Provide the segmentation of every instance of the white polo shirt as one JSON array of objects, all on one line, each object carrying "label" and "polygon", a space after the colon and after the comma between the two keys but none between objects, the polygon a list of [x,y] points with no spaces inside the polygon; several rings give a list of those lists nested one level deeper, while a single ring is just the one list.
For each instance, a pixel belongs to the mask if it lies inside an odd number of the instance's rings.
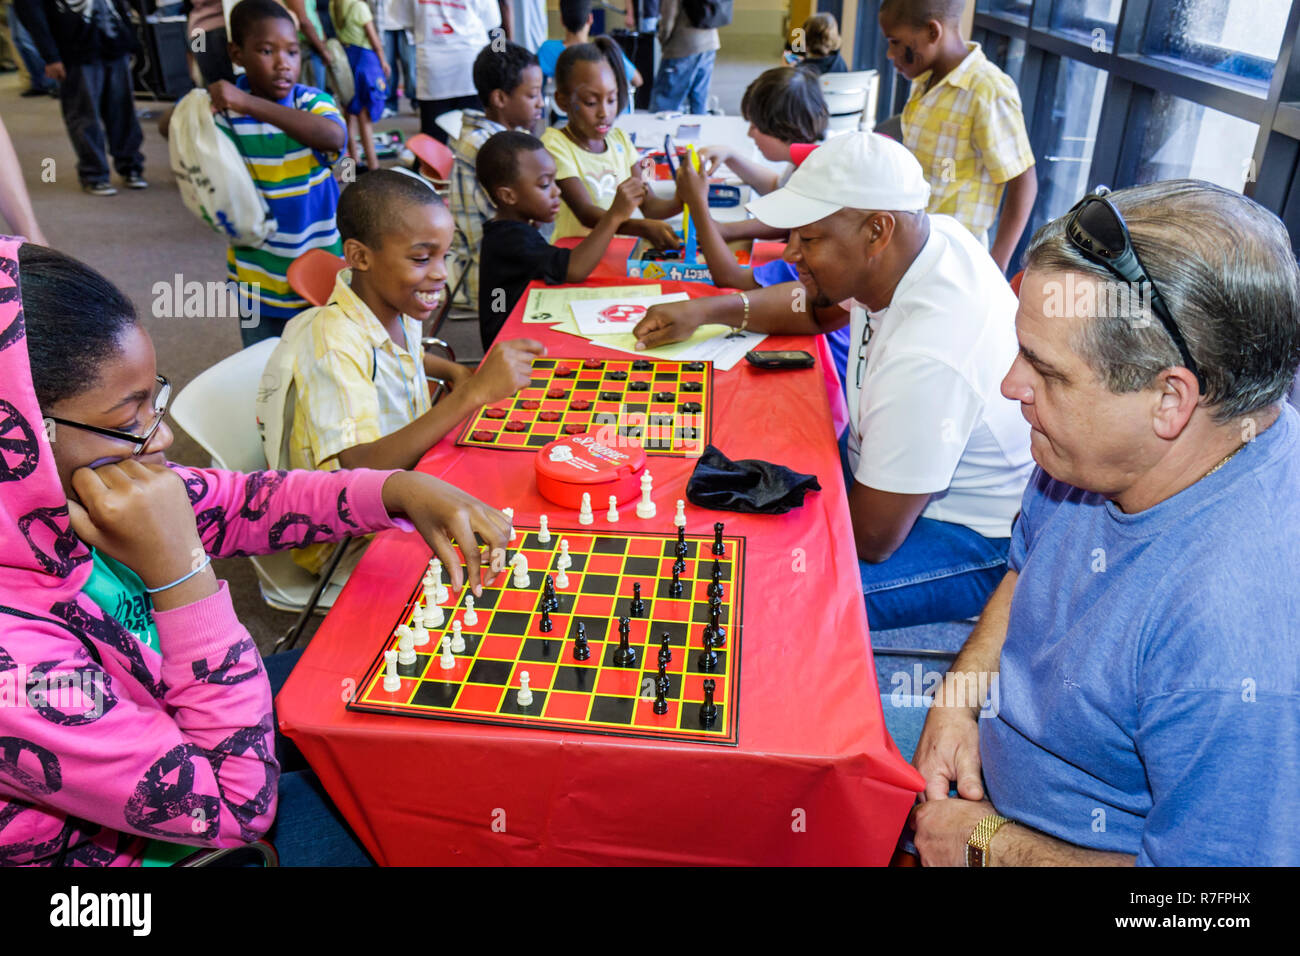
[{"label": "white polo shirt", "polygon": [[416,0],[416,5],[413,31],[416,45],[416,68],[417,98],[421,100],[447,99],[476,94],[472,74],[473,63],[478,54],[489,42],[489,31],[501,25],[499,0]]},{"label": "white polo shirt", "polygon": [[[850,419],[848,453],[856,481],[883,492],[933,495],[921,516],[965,526],[988,538],[1008,537],[1031,471],[1030,430],[1016,403],[1000,395],[1000,384],[1019,350],[1014,327],[1017,299],[988,253],[957,220],[945,215],[930,215],[930,237],[897,286],[889,306],[873,314],[853,300],[846,393]],[[869,322],[871,331],[865,349],[861,348]]]}]

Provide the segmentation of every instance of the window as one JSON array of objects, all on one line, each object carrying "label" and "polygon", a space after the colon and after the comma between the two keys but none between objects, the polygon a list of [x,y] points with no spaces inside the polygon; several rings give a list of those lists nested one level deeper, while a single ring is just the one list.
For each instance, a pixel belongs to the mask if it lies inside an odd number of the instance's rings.
[{"label": "window", "polygon": [[1029,235],[1040,226],[1064,213],[1087,192],[1089,176],[1107,77],[1105,72],[1074,60],[1060,59],[1045,66],[1044,80],[1049,80],[1047,69],[1055,71],[1055,81],[1050,94],[1044,89],[1039,107],[1040,125],[1047,125],[1042,152],[1037,155],[1039,192],[1027,231]]},{"label": "window", "polygon": [[1123,0],[1056,0],[1051,9],[1050,26],[1051,30],[1084,35],[1090,41],[1095,38],[1103,45],[1099,49],[1111,49],[1114,39],[1114,28],[1117,24]]},{"label": "window", "polygon": [[980,12],[1008,15],[1017,19],[1028,20],[1033,0],[978,0],[976,9]]},{"label": "window", "polygon": [[1278,0],[1156,0],[1152,4],[1144,51],[1152,55],[1170,57],[1267,86],[1270,81],[1289,13],[1289,4]]},{"label": "window", "polygon": [[985,31],[981,35],[983,52],[987,58],[1019,85],[1026,49],[1026,45],[1023,40]]},{"label": "window", "polygon": [[1251,165],[1258,129],[1257,124],[1164,93],[1154,93],[1133,181],[1141,183],[1174,178],[1204,179],[1233,190],[1242,190]]}]

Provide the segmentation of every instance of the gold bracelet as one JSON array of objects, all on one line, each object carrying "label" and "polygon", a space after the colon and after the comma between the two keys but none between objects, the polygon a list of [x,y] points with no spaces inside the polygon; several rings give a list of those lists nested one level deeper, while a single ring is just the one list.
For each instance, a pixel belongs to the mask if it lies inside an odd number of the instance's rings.
[{"label": "gold bracelet", "polygon": [[750,312],[750,303],[747,295],[743,290],[736,293],[740,298],[743,305],[743,313],[742,322],[736,331],[737,335],[744,332],[747,329]]},{"label": "gold bracelet", "polygon": [[988,867],[990,860],[989,848],[993,837],[1001,827],[1013,821],[996,813],[989,813],[976,824],[967,841],[966,867]]}]

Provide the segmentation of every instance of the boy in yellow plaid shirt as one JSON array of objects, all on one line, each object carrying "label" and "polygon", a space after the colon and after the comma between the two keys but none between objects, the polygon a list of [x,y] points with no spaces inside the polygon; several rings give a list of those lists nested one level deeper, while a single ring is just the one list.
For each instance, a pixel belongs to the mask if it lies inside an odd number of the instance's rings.
[{"label": "boy in yellow plaid shirt", "polygon": [[[904,143],[920,162],[932,189],[927,212],[952,215],[990,248],[990,254],[1004,272],[1028,221],[1037,192],[1035,162],[1025,128],[1019,93],[1014,82],[985,57],[978,43],[964,43],[959,32],[964,0],[882,0],[878,20],[888,44],[887,54],[897,70],[912,81],[911,93],[902,113]],[[999,225],[990,247],[988,231],[996,218]],[[1005,206],[999,219],[997,212],[1005,191]]]}]

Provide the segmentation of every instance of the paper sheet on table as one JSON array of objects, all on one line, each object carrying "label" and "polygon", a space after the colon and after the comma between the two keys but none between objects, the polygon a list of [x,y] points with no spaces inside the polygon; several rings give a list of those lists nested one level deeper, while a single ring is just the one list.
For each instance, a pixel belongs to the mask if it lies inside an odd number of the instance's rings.
[{"label": "paper sheet on table", "polygon": [[571,334],[584,339],[594,345],[653,359],[677,361],[709,361],[720,371],[728,371],[742,359],[747,351],[755,348],[767,337],[765,333],[746,332],[730,337],[736,330],[722,325],[702,325],[688,340],[645,350],[636,350],[636,338],[629,333],[616,335],[582,336],[571,318],[568,322],[553,326],[553,330]]},{"label": "paper sheet on table", "polygon": [[523,323],[545,323],[562,322],[573,323],[569,304],[574,301],[611,298],[632,298],[660,295],[662,290],[659,284],[640,285],[558,288],[535,288],[529,292],[522,319]]},{"label": "paper sheet on table", "polygon": [[625,296],[573,301],[569,307],[579,330],[583,335],[605,335],[630,333],[644,317],[648,308],[654,305],[689,300],[689,295],[683,292],[630,299]]}]

